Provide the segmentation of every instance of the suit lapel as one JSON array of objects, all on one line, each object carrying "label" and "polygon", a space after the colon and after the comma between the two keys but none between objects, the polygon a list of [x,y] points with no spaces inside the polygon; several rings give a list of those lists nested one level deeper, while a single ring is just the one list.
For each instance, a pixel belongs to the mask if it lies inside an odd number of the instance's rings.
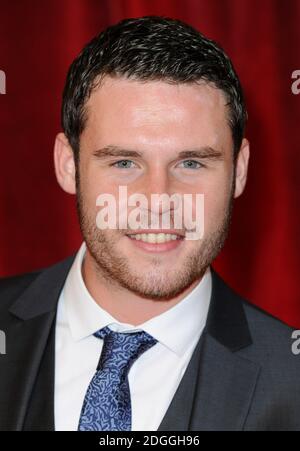
[{"label": "suit lapel", "polygon": [[[54,368],[54,333],[49,333],[54,330],[57,302],[66,277],[75,256],[73,256],[60,263],[40,273],[11,307],[6,318],[2,318],[2,328],[6,334],[6,355],[0,357],[0,430],[22,430],[28,413],[28,407],[33,400],[33,392],[36,398],[47,401],[43,412],[45,425],[51,427],[54,423],[54,415],[53,408],[48,410],[46,406],[53,406]],[[45,393],[45,386],[38,394],[36,383],[42,362],[44,362],[44,370],[48,375],[48,389]]]},{"label": "suit lapel", "polygon": [[207,335],[200,360],[199,372],[189,430],[196,431],[235,431],[242,430],[248,413],[258,376],[259,372],[259,367],[254,363],[240,357],[236,354],[231,352],[214,339],[209,335]]},{"label": "suit lapel", "polygon": [[252,344],[251,337],[241,299],[233,290],[228,287],[217,273],[212,269],[212,294],[206,327],[196,347],[190,362],[171,403],[158,429],[166,431],[186,430],[242,430],[252,399],[260,368],[257,364],[245,359],[239,355],[238,351]]},{"label": "suit lapel", "polygon": [[15,321],[6,331],[7,345],[6,355],[1,357],[0,362],[0,430],[22,430],[22,428],[31,394],[38,370],[48,337],[49,332],[53,319],[53,314],[49,313],[38,318],[22,322]]},{"label": "suit lapel", "polygon": [[55,429],[54,416],[54,397],[55,393],[54,389],[55,373],[55,327],[56,321],[54,320],[52,324],[47,342],[43,352],[38,371],[32,390],[27,409],[27,414],[24,421],[22,430],[27,431],[52,431]]}]

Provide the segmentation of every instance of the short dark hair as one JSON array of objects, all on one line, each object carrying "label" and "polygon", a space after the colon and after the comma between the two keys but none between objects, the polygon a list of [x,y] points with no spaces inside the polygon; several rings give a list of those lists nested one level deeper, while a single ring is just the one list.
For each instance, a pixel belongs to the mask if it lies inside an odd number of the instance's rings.
[{"label": "short dark hair", "polygon": [[214,41],[204,36],[191,26],[179,20],[163,16],[145,16],[138,18],[129,18],[107,28],[85,46],[69,68],[63,93],[62,111],[61,118],[63,130],[73,150],[76,162],[78,161],[80,136],[85,126],[87,117],[85,109],[86,102],[94,89],[98,86],[105,75],[124,77],[144,81],[160,80],[172,83],[194,83],[202,80],[212,84],[224,92],[229,111],[228,117],[234,144],[234,158],[237,154],[243,138],[247,115],[242,88],[232,63],[221,47]]}]

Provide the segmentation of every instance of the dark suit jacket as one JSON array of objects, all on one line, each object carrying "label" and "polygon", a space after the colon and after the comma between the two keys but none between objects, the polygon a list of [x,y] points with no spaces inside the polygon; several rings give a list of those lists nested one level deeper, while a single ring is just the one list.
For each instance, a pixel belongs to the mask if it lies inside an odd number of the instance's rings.
[{"label": "dark suit jacket", "polygon": [[[207,324],[171,403],[159,427],[158,431],[247,430],[300,430],[300,357],[292,354],[292,330],[281,322],[248,303],[227,286],[212,267],[212,295]],[[0,355],[0,430],[54,430],[55,324],[58,299],[74,257],[73,256],[45,270],[0,280],[0,329],[6,333],[6,355]]]}]

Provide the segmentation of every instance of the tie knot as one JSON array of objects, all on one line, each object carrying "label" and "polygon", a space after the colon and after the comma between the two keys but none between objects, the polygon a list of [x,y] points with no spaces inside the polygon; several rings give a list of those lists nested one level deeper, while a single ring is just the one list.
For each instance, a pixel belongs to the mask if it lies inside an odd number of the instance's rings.
[{"label": "tie knot", "polygon": [[157,340],[146,332],[142,331],[130,333],[125,333],[115,332],[106,326],[95,333],[94,335],[98,338],[104,339],[104,343],[98,367],[98,370],[106,368],[114,369],[118,368],[119,370],[123,367],[129,369],[135,360],[143,353],[157,343]]}]

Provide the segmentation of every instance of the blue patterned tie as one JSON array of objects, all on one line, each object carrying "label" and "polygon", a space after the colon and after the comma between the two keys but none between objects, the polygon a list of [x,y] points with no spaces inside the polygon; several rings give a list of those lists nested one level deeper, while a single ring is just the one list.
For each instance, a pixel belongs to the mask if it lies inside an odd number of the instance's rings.
[{"label": "blue patterned tie", "polygon": [[98,338],[104,339],[104,343],[97,370],[88,387],[83,404],[80,417],[78,431],[131,431],[131,407],[130,390],[128,380],[128,372],[131,366],[140,355],[157,343],[157,340],[143,331],[132,333],[119,333],[112,331],[109,327],[105,327],[93,334]]}]

